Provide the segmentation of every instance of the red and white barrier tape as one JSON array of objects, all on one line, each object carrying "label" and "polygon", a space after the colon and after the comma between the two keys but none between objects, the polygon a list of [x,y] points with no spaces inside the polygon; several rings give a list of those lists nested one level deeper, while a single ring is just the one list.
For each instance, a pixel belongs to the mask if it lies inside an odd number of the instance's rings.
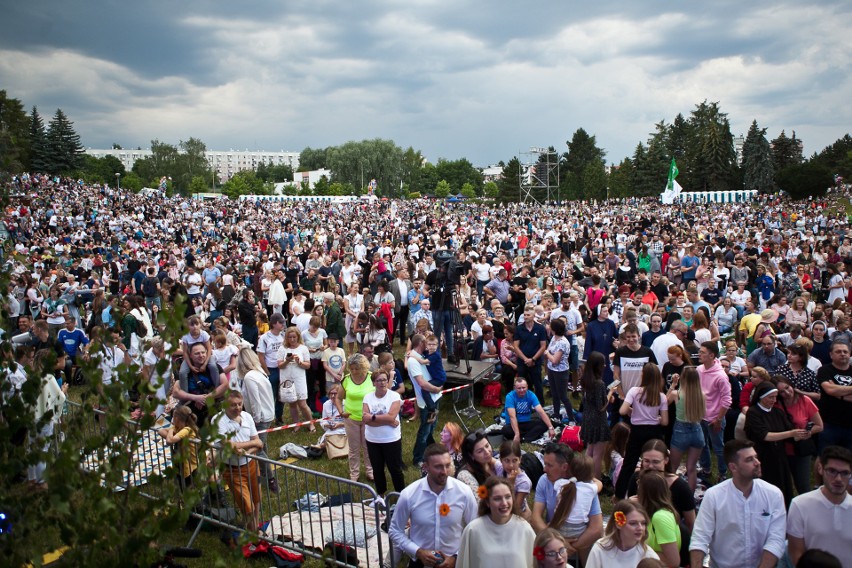
[{"label": "red and white barrier tape", "polygon": [[[317,419],[289,424],[258,431],[258,434],[271,433],[271,432],[282,431],[299,427],[306,426],[322,421],[322,417]],[[443,394],[452,392],[472,387],[472,383],[443,390],[440,392]],[[412,397],[407,399],[403,399],[403,402],[416,399],[416,397]]]}]

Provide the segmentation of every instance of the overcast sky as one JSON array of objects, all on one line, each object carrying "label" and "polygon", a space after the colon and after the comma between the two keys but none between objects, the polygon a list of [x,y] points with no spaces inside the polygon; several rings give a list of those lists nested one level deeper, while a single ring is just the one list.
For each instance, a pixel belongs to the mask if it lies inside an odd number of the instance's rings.
[{"label": "overcast sky", "polygon": [[608,162],[618,162],[649,136],[655,122],[690,112],[701,100],[717,101],[729,116],[734,134],[744,134],[755,117],[771,138],[794,129],[810,155],[852,130],[852,1],[711,1],[635,0],[584,2],[385,0],[346,2],[273,0],[237,2],[184,0],[130,2],[34,0],[3,3],[4,25],[0,40],[0,87],[29,107],[37,105],[46,122],[58,106],[70,116],[86,147],[148,147],[153,137],[174,144],[195,135],[211,149],[293,150],[379,137],[421,150],[430,161],[466,157],[479,167],[509,158],[534,146],[552,145],[562,152],[575,129],[583,126],[607,152]]}]

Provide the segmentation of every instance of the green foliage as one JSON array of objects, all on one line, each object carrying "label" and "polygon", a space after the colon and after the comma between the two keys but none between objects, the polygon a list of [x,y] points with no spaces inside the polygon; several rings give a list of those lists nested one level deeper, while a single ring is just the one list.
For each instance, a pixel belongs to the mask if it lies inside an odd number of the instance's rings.
[{"label": "green foliage", "polygon": [[456,160],[451,160],[439,159],[435,167],[438,178],[442,180],[446,180],[449,184],[451,193],[456,194],[460,192],[465,184],[469,184],[474,190],[475,195],[481,193],[483,183],[481,171],[475,168],[467,159],[464,158]]},{"label": "green foliage", "polygon": [[497,184],[493,181],[489,181],[484,183],[483,188],[483,192],[485,197],[492,198],[497,198],[499,193],[499,188]]},{"label": "green foliage", "polygon": [[769,193],[775,191],[775,174],[770,145],[766,138],[766,128],[760,129],[756,120],[754,120],[744,141],[742,166],[744,186],[745,190],[756,190],[762,193]]},{"label": "green foliage", "polygon": [[[172,190],[187,195],[191,193],[190,186],[194,177],[199,176],[203,177],[208,187],[213,184],[213,172],[206,158],[206,146],[201,140],[191,137],[186,141],[180,141],[179,146],[175,146],[155,139],[151,141],[151,156],[138,160],[134,163],[133,170],[141,179],[152,179],[159,180],[163,176],[171,178]],[[158,180],[154,186],[160,185]]]},{"label": "green foliage", "polygon": [[258,178],[265,182],[277,183],[291,181],[294,179],[292,168],[288,164],[273,165],[270,161],[269,165],[261,161],[256,170],[256,174]]},{"label": "green foliage", "polygon": [[[52,352],[44,350],[26,370],[28,378],[17,395],[10,394],[11,383],[6,378],[9,361],[5,356],[0,373],[4,420],[0,421],[0,451],[4,465],[0,470],[0,507],[13,525],[13,533],[0,538],[0,553],[6,566],[23,566],[30,562],[40,563],[41,556],[61,543],[69,547],[62,559],[62,566],[146,566],[156,560],[158,549],[153,544],[181,531],[191,508],[199,500],[205,484],[181,492],[174,481],[182,462],[179,457],[162,475],[152,474],[144,487],[125,486],[125,472],[130,470],[134,453],[127,450],[138,445],[145,431],[153,426],[155,408],[161,401],[147,397],[156,391],[147,383],[139,384],[142,418],[137,422],[128,421],[132,408],[126,392],[139,382],[139,368],[120,366],[113,384],[105,387],[100,384],[101,372],[95,360],[77,360],[90,382],[75,393],[82,406],[69,405],[48,446],[43,443],[20,443],[20,436],[35,435],[53,418],[51,411],[41,419],[36,418],[35,409],[45,381],[53,381],[58,362]],[[185,329],[182,321],[183,303],[181,299],[173,310],[163,310],[165,340],[176,346]],[[41,462],[46,464],[45,477],[49,489],[37,491],[25,482],[27,467]],[[200,456],[219,438],[213,428],[202,429]],[[199,462],[198,480],[206,479],[209,473],[202,458]],[[102,340],[100,335],[93,337],[92,353],[98,353]],[[97,456],[99,461],[87,460],[85,469],[80,465],[84,456]],[[95,421],[95,405],[104,413]],[[3,275],[3,286],[9,280]]]},{"label": "green foliage", "polygon": [[137,175],[133,172],[128,172],[126,175],[122,176],[121,181],[122,188],[124,188],[137,193],[144,187],[144,181]]},{"label": "green foliage", "polygon": [[49,160],[45,126],[43,120],[38,112],[37,108],[33,106],[30,117],[30,122],[29,141],[30,151],[29,170],[37,172],[42,172],[47,171]]},{"label": "green foliage", "polygon": [[363,190],[372,178],[377,181],[377,195],[387,197],[395,197],[399,195],[402,178],[403,151],[390,140],[374,139],[357,142],[351,141],[337,147],[327,149],[327,164],[332,173],[332,181],[350,184]]},{"label": "green foliage", "polygon": [[476,192],[472,184],[466,182],[461,189],[461,193],[464,197],[469,199],[477,196]]},{"label": "green foliage", "polygon": [[[313,149],[307,146],[300,154],[298,171],[302,172],[330,168],[329,155],[331,148],[319,149]],[[292,179],[292,175],[291,177],[287,179]]]},{"label": "green foliage", "polygon": [[83,148],[78,134],[73,130],[73,124],[66,116],[61,109],[57,109],[47,128],[46,137],[49,158],[47,166],[48,173],[55,174],[69,174],[80,168],[82,164]]},{"label": "green foliage", "polygon": [[205,193],[209,191],[209,187],[203,176],[194,176],[190,182],[189,191],[191,194],[200,193]]},{"label": "green foliage", "polygon": [[222,193],[232,199],[236,200],[241,195],[272,195],[272,184],[264,182],[258,178],[253,170],[244,170],[237,173],[222,185]]},{"label": "green foliage", "polygon": [[780,172],[791,166],[801,164],[803,160],[801,144],[800,140],[796,138],[795,131],[792,132],[792,137],[788,137],[783,129],[779,136],[771,142],[772,161],[776,172]]},{"label": "green foliage", "polygon": [[790,165],[777,175],[780,188],[785,191],[794,199],[804,199],[811,196],[823,196],[827,189],[834,185],[832,172],[823,164],[816,160],[812,160],[801,164]]},{"label": "green foliage", "polygon": [[[582,128],[578,128],[567,143],[569,152],[564,153],[560,164],[559,183],[559,199],[578,200],[576,199],[601,199],[606,193],[606,186],[604,164],[605,151],[597,146],[595,136],[591,136]],[[590,184],[587,188],[585,184],[587,179]]]},{"label": "green foliage", "polygon": [[612,167],[608,176],[609,198],[625,198],[631,196],[633,165],[631,158],[625,158],[620,164]]},{"label": "green foliage", "polygon": [[29,137],[30,121],[20,100],[8,97],[5,90],[0,90],[0,172],[10,172],[15,173],[23,171],[28,165],[29,159]]},{"label": "green foliage", "polygon": [[106,156],[99,158],[84,154],[82,157],[82,167],[78,175],[89,183],[109,184],[112,188],[116,186],[116,173],[122,174],[121,181],[121,186],[126,188],[125,179],[125,168],[119,159],[114,156]]},{"label": "green foliage", "polygon": [[815,159],[822,164],[835,174],[840,174],[847,182],[852,176],[852,138],[848,133],[846,135],[821,151]]},{"label": "green foliage", "polygon": [[517,157],[513,157],[503,168],[500,179],[497,183],[498,189],[497,199],[501,202],[518,202],[520,199],[521,164]]},{"label": "green foliage", "polygon": [[435,187],[434,193],[437,198],[445,198],[449,196],[451,192],[451,188],[449,183],[445,180],[441,180]]}]

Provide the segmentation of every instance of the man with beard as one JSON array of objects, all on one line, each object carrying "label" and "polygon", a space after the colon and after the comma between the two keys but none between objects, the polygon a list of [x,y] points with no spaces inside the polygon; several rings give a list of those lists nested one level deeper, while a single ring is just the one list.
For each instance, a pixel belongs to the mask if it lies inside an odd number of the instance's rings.
[{"label": "man with beard", "polygon": [[823,486],[794,498],[791,504],[788,516],[787,529],[788,547],[791,563],[795,566],[804,552],[811,549],[819,549],[833,554],[845,562],[844,566],[849,566],[852,549],[852,533],[848,530],[852,523],[852,496],[848,492],[849,481],[852,476],[852,453],[840,446],[828,446],[823,450],[817,463],[817,471],[823,479]]},{"label": "man with beard", "polygon": [[426,448],[424,455],[424,467],[427,475],[406,487],[400,495],[389,529],[389,536],[394,546],[410,557],[409,568],[431,567],[454,568],[463,528],[477,516],[477,504],[472,491],[464,484],[451,476],[452,462],[448,451],[442,444],[432,444]]}]

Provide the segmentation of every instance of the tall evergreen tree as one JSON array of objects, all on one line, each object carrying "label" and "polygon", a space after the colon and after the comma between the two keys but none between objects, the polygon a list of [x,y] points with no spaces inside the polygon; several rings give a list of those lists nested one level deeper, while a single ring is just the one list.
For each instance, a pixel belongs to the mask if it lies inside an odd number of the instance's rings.
[{"label": "tall evergreen tree", "polygon": [[513,157],[503,168],[500,179],[497,181],[498,189],[498,200],[501,202],[516,202],[520,200],[520,162],[517,157]]},{"label": "tall evergreen tree", "polygon": [[691,113],[689,121],[689,133],[681,174],[685,173],[682,187],[694,191],[725,191],[734,189],[736,167],[736,156],[733,144],[733,139],[727,114],[720,111],[718,102],[709,103],[705,100]]},{"label": "tall evergreen tree", "polygon": [[56,113],[49,123],[46,137],[49,155],[48,168],[48,173],[69,173],[73,172],[82,166],[83,147],[78,134],[73,130],[73,124],[67,117],[61,109],[57,109]]},{"label": "tall evergreen tree", "polygon": [[620,164],[616,165],[612,165],[608,178],[609,198],[625,198],[632,195],[632,189],[634,164],[630,158],[624,158]]},{"label": "tall evergreen tree", "polygon": [[29,133],[30,151],[30,170],[36,172],[43,172],[47,171],[48,165],[48,148],[45,128],[43,120],[38,112],[37,107],[33,106],[30,117],[30,129]]},{"label": "tall evergreen tree", "polygon": [[24,169],[28,161],[29,146],[28,141],[29,119],[20,100],[8,97],[5,90],[0,90],[0,173],[7,172],[18,172]]},{"label": "tall evergreen tree", "polygon": [[775,171],[779,172],[788,167],[788,166],[801,164],[803,160],[801,141],[796,138],[795,131],[792,134],[792,138],[787,136],[783,129],[781,134],[771,142],[772,159],[775,167]]},{"label": "tall evergreen tree", "polygon": [[769,143],[765,135],[767,130],[758,127],[758,122],[754,120],[749,130],[743,145],[743,156],[742,165],[745,190],[756,190],[762,193],[768,193],[774,191],[775,185],[775,172]]}]

